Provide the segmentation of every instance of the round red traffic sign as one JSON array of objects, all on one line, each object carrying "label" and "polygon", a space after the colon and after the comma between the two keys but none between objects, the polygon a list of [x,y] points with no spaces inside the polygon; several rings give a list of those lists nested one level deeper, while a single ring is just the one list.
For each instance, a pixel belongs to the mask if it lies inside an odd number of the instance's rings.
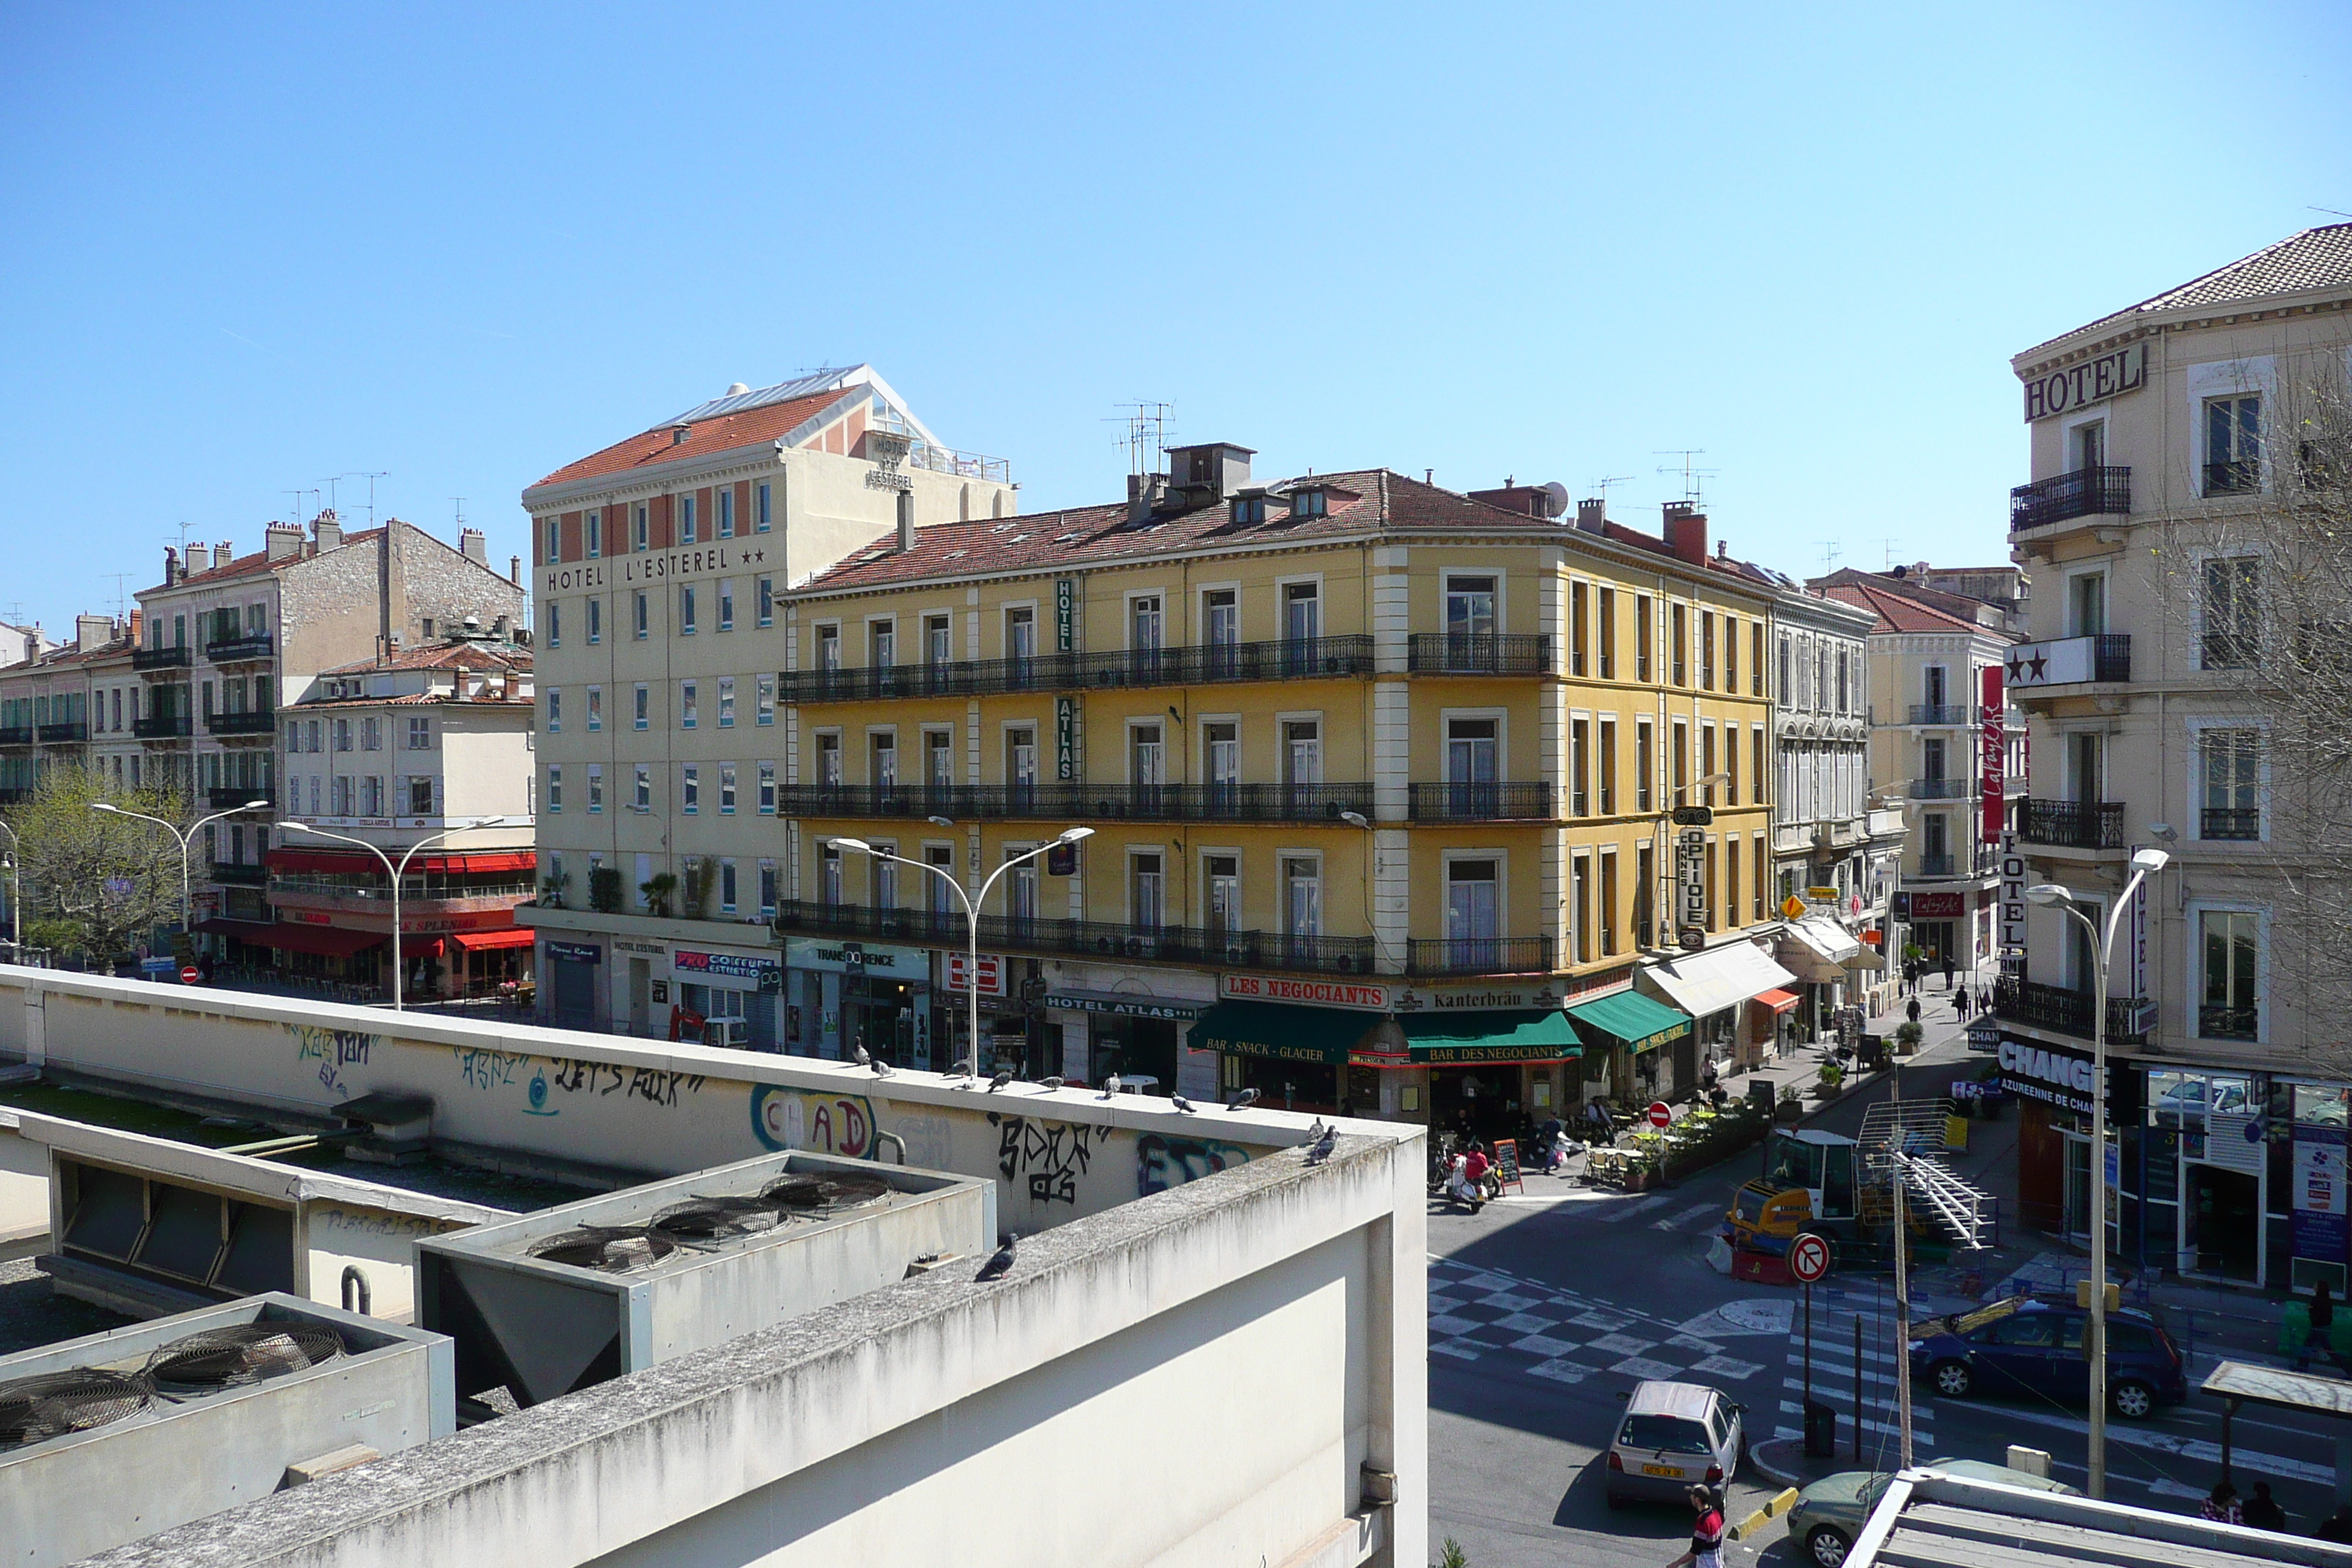
[{"label": "round red traffic sign", "polygon": [[1647,1108],[1646,1118],[1654,1128],[1664,1129],[1670,1124],[1672,1118],[1672,1109],[1664,1101],[1654,1101]]},{"label": "round red traffic sign", "polygon": [[1830,1269],[1831,1251],[1827,1239],[1813,1234],[1804,1234],[1795,1238],[1790,1247],[1788,1258],[1790,1273],[1800,1281],[1810,1284],[1822,1279]]},{"label": "round red traffic sign", "polygon": [[201,977],[199,970],[194,965],[187,965],[179,970],[179,978],[183,984],[190,985],[196,984]]}]

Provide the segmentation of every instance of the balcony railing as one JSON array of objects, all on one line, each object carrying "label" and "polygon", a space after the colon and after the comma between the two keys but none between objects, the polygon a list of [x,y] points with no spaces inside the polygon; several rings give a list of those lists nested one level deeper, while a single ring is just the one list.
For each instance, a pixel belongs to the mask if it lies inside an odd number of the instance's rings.
[{"label": "balcony railing", "polygon": [[1964,705],[1935,704],[1914,704],[1909,707],[1907,722],[1914,726],[1967,727],[1973,723],[1973,710]]},{"label": "balcony railing", "polygon": [[215,735],[236,736],[271,734],[276,730],[277,715],[273,710],[215,712],[205,715],[205,726],[208,732]]},{"label": "balcony railing", "polygon": [[184,645],[159,647],[145,647],[135,649],[132,654],[132,668],[138,671],[154,671],[190,668],[193,660],[192,649]]},{"label": "balcony railing", "polygon": [[0,805],[20,805],[32,799],[35,792],[33,785],[0,784]]},{"label": "balcony railing", "polygon": [[2200,837],[2205,840],[2254,841],[2261,837],[2261,812],[2259,808],[2222,808],[2209,807],[2201,809]]},{"label": "balcony railing", "polygon": [[261,865],[215,861],[210,864],[209,877],[212,881],[219,885],[260,887],[266,885],[268,879],[268,867]]},{"label": "balcony railing", "polygon": [[1906,789],[1909,798],[1916,800],[1935,800],[1965,799],[1971,794],[1975,781],[1969,778],[1943,778],[1939,779],[1913,779]]},{"label": "balcony railing", "polygon": [[185,739],[191,736],[193,729],[191,716],[184,713],[149,714],[139,718],[133,723],[133,737],[142,740]]},{"label": "balcony railing", "polygon": [[2207,497],[2254,493],[2261,489],[2261,465],[2253,458],[2207,463],[2203,468],[2203,494]]},{"label": "balcony railing", "polygon": [[783,701],[798,704],[924,697],[946,697],[1365,676],[1372,671],[1372,639],[1367,635],[1076,654],[1055,653],[998,659],[782,671],[778,679]]},{"label": "balcony railing", "polygon": [[1918,858],[1918,876],[1927,879],[1949,879],[1959,875],[1959,862],[1953,855],[1922,853]]},{"label": "balcony railing", "polygon": [[1553,819],[1558,814],[1558,795],[1551,784],[1541,782],[1467,782],[1464,783],[1414,783],[1410,785],[1409,816],[1415,821],[1538,821]]},{"label": "balcony railing", "polygon": [[213,810],[223,810],[237,808],[256,800],[268,801],[271,798],[271,789],[267,785],[227,784],[209,786],[205,791],[207,808]]},{"label": "balcony railing", "polygon": [[1336,821],[1349,811],[1370,816],[1373,788],[1368,784],[1228,784],[1147,785],[1042,783],[1003,785],[784,785],[779,792],[780,811],[789,816],[905,817],[945,816],[961,819],[1310,822]]},{"label": "balcony railing", "polygon": [[62,743],[86,742],[88,738],[88,721],[68,721],[39,724],[37,728],[38,740],[43,743]]},{"label": "balcony railing", "polygon": [[2074,471],[2014,488],[2011,492],[2011,531],[2015,532],[2080,517],[2126,514],[2130,511],[2129,467],[2095,467]]},{"label": "balcony railing", "polygon": [[35,742],[37,731],[34,726],[28,724],[0,727],[0,746],[19,745],[29,745]]},{"label": "balcony railing", "polygon": [[1512,675],[1545,675],[1552,672],[1551,640],[1549,635],[1418,633],[1410,637],[1408,668],[1418,673]]},{"label": "balcony railing", "polygon": [[[1371,972],[1374,948],[1371,939],[1172,926],[1136,926],[1118,923],[983,914],[977,932],[982,949],[1222,967],[1242,967],[1323,973],[1364,974]],[[772,924],[779,933],[824,935],[961,950],[969,939],[961,912],[789,900],[781,904]]]},{"label": "balcony railing", "polygon": [[1552,938],[1543,936],[1424,939],[1409,940],[1406,969],[1414,975],[1512,974],[1548,973],[1553,967]]},{"label": "balcony railing", "polygon": [[273,656],[274,640],[271,635],[265,632],[208,641],[205,646],[205,658],[215,663],[229,663],[268,659]]},{"label": "balcony railing", "polygon": [[2019,803],[2017,832],[2025,842],[2087,849],[2115,849],[2124,847],[2124,806],[2122,803],[2063,801],[2028,798]]},{"label": "balcony railing", "polygon": [[[1997,1018],[2089,1039],[2095,1000],[2094,993],[2035,983],[2009,975],[1995,979],[1993,1010]],[[2137,997],[2111,997],[2108,1002],[2105,1036],[2109,1044],[2137,1044],[2144,1042],[2148,1003]]]},{"label": "balcony railing", "polygon": [[2204,1005],[2199,1007],[2199,1033],[2200,1037],[2252,1040],[2259,1037],[2259,1010],[2254,1007],[2236,1007]]}]

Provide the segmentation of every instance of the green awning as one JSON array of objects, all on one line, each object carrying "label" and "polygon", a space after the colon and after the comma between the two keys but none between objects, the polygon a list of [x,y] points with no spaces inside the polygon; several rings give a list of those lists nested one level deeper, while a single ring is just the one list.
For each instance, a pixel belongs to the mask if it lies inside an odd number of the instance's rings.
[{"label": "green awning", "polygon": [[1693,1028],[1691,1016],[1628,989],[1600,999],[1570,1006],[1565,1013],[1580,1035],[1601,1046],[1621,1045],[1638,1055],[1687,1034]]},{"label": "green awning", "polygon": [[1445,1066],[1492,1063],[1562,1061],[1580,1058],[1582,1049],[1565,1016],[1556,1008],[1410,1016],[1399,1018],[1412,1065]]},{"label": "green awning", "polygon": [[1351,1047],[1381,1021],[1377,1014],[1329,1008],[1224,1000],[1211,1007],[1192,1024],[1187,1041],[1192,1048],[1332,1065],[1346,1065]]}]

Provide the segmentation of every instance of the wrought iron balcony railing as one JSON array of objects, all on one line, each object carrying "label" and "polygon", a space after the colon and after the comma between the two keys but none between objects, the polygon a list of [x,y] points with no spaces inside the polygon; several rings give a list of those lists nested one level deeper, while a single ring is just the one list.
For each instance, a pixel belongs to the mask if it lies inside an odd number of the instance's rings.
[{"label": "wrought iron balcony railing", "polygon": [[1907,722],[1914,726],[1966,727],[1973,723],[1973,709],[1964,705],[1937,704],[1913,704],[1909,706]]},{"label": "wrought iron balcony railing", "polygon": [[215,712],[205,715],[205,728],[210,734],[224,736],[243,736],[270,734],[276,730],[277,716],[274,710],[264,710],[230,712]]},{"label": "wrought iron balcony railing", "polygon": [[37,732],[35,726],[27,724],[0,727],[0,746],[22,746],[35,743]]},{"label": "wrought iron balcony railing", "polygon": [[271,789],[267,785],[227,784],[210,786],[205,791],[207,808],[211,810],[226,810],[243,806],[253,800],[268,801],[271,799]]},{"label": "wrought iron balcony railing", "polygon": [[1058,653],[992,659],[782,671],[778,678],[782,700],[797,704],[927,697],[944,697],[1366,676],[1372,670],[1372,639],[1368,636],[1347,636],[1089,653]]},{"label": "wrought iron balcony railing", "polygon": [[1969,778],[1942,778],[1938,779],[1913,779],[1906,789],[1909,798],[1918,800],[1966,799],[1972,792],[1975,781]]},{"label": "wrought iron balcony railing", "polygon": [[141,740],[184,739],[191,736],[193,729],[191,716],[184,712],[143,715],[135,721],[133,726],[134,737]]},{"label": "wrought iron balcony railing", "polygon": [[1410,784],[1409,816],[1413,821],[1538,821],[1554,819],[1559,811],[1559,793],[1547,782],[1414,783]]},{"label": "wrought iron balcony railing", "polygon": [[[1244,967],[1323,973],[1370,973],[1374,950],[1371,939],[1159,925],[1138,925],[1004,915],[982,915],[977,933],[982,949],[1222,967]],[[780,905],[772,925],[780,935],[818,934],[961,950],[970,938],[961,913],[922,908],[885,908],[787,900]]]},{"label": "wrought iron balcony railing", "polygon": [[205,658],[215,663],[247,662],[271,658],[274,649],[274,637],[266,632],[207,641],[205,647]]},{"label": "wrought iron balcony railing", "polygon": [[1553,946],[1550,935],[1540,936],[1410,939],[1407,959],[1407,973],[1417,975],[1527,974],[1549,973],[1553,967]]},{"label": "wrought iron balcony railing", "polygon": [[1369,784],[1145,784],[1038,783],[1034,784],[953,785],[798,784],[780,787],[780,812],[791,816],[916,817],[937,816],[962,819],[1314,822],[1336,821],[1348,812],[1370,816],[1373,791]]},{"label": "wrought iron balcony railing", "polygon": [[132,669],[142,672],[190,668],[193,661],[193,649],[184,645],[167,647],[137,648],[132,653]]},{"label": "wrought iron balcony railing", "polygon": [[[2012,976],[2000,976],[1994,982],[1993,1011],[1996,1017],[2086,1039],[2091,1037],[2095,999],[2094,993],[2032,982]],[[2145,1039],[2148,1013],[2147,1001],[2135,997],[2110,997],[2108,1004],[2105,1036],[2109,1044],[2139,1044]]]},{"label": "wrought iron balcony railing", "polygon": [[2204,840],[2253,841],[2261,838],[2261,812],[2259,808],[2222,808],[2208,807],[2201,810],[2200,837]]},{"label": "wrought iron balcony railing", "polygon": [[2017,532],[2078,517],[2126,514],[2131,510],[2128,466],[2091,467],[2017,487],[2011,490],[2011,531]]},{"label": "wrought iron balcony railing", "polygon": [[45,723],[37,726],[38,740],[43,743],[63,743],[86,742],[88,738],[88,724],[85,719]]},{"label": "wrought iron balcony railing", "polygon": [[2029,798],[2020,801],[2016,825],[2019,837],[2026,842],[2086,849],[2115,849],[2124,847],[2124,806],[2122,803],[2066,801]]},{"label": "wrought iron balcony railing", "polygon": [[1545,676],[1552,672],[1551,637],[1544,634],[1513,634],[1415,633],[1409,637],[1408,669],[1417,673]]}]

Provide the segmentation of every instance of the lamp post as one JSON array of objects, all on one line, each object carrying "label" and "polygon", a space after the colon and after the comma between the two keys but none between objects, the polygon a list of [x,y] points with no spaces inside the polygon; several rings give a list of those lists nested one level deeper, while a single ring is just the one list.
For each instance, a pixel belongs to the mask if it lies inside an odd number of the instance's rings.
[{"label": "lamp post", "polygon": [[16,950],[15,961],[21,962],[21,844],[16,830],[5,821],[0,821],[0,830],[7,833],[10,851],[7,864],[10,874],[11,946]]},{"label": "lamp post", "polygon": [[1081,826],[1068,828],[1049,842],[1005,860],[982,881],[976,896],[970,894],[949,870],[877,848],[860,838],[836,837],[825,841],[830,847],[917,868],[940,878],[954,890],[966,913],[969,936],[967,978],[971,1042],[971,1077],[979,1078],[980,1027],[978,949],[978,921],[980,910],[995,881],[1006,871],[1060,845],[1073,845],[1095,834],[1095,828]]},{"label": "lamp post", "polygon": [[404,1010],[402,952],[401,888],[407,864],[421,848],[460,832],[502,826],[509,820],[502,816],[491,816],[452,826],[416,841],[403,855],[396,865],[382,848],[365,840],[320,829],[305,822],[289,820],[283,826],[289,830],[352,845],[373,853],[383,866],[392,883],[392,1005],[394,1010]]},{"label": "lamp post", "polygon": [[2104,1499],[2106,1480],[2105,1447],[2107,1407],[2105,1289],[2106,1286],[2106,1174],[2105,1037],[2112,942],[2121,917],[2147,878],[2169,863],[2168,852],[2144,847],[2131,856],[2132,874],[2106,917],[2104,931],[2080,906],[2068,888],[2055,884],[2039,884],[2026,889],[2025,899],[2039,906],[2059,908],[2081,924],[2092,939],[2095,981],[2095,1005],[2093,1020],[2092,1136],[2088,1222],[2092,1236],[2086,1345],[2090,1373],[2087,1465],[2091,1497]]},{"label": "lamp post", "polygon": [[178,840],[182,853],[183,871],[183,930],[193,937],[191,882],[188,856],[193,838],[202,828],[224,818],[249,811],[268,808],[271,803],[265,799],[256,799],[236,807],[203,817],[184,830],[164,819],[142,813],[128,811],[106,802],[91,803],[90,810],[142,820],[163,827]]}]

